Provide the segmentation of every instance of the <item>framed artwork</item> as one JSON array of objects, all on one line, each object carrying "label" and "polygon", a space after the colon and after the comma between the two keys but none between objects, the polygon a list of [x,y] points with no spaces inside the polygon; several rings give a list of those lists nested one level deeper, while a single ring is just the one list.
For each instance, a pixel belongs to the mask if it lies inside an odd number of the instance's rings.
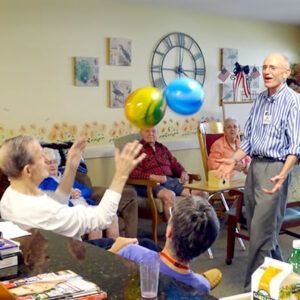
[{"label": "framed artwork", "polygon": [[232,83],[230,84],[226,84],[224,83],[219,85],[220,95],[220,105],[225,102],[232,102],[234,101],[233,88]]},{"label": "framed artwork", "polygon": [[120,66],[131,66],[132,56],[131,44],[132,44],[131,40],[122,38],[109,38],[108,41],[109,62],[107,62],[111,65]]},{"label": "framed artwork", "polygon": [[252,89],[259,89],[260,76],[261,72],[260,73],[260,68],[256,66],[249,66],[250,69],[248,78],[247,79],[249,82],[251,90]]},{"label": "framed artwork", "polygon": [[222,70],[225,69],[231,73],[232,73],[235,66],[235,64],[238,60],[238,51],[237,49],[227,48],[221,48],[221,68]]},{"label": "framed artwork", "polygon": [[132,90],[132,82],[127,80],[111,80],[110,82],[109,80],[110,94],[110,101],[109,106],[112,108],[119,108],[124,107],[124,102],[125,104],[126,99],[131,92]]},{"label": "framed artwork", "polygon": [[74,60],[74,66],[75,82],[75,86],[79,86],[83,87],[87,86],[91,87],[92,86],[99,86],[99,69],[98,58],[90,57],[75,57]]}]

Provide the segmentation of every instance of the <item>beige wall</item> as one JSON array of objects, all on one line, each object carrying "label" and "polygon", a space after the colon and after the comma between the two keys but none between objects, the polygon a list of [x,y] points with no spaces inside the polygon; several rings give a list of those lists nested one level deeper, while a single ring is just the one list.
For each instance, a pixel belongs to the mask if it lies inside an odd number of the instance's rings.
[{"label": "beige wall", "polygon": [[[0,139],[22,132],[33,134],[44,140],[58,126],[73,126],[79,131],[87,125],[97,122],[111,128],[115,122],[125,121],[123,109],[112,109],[108,107],[108,97],[107,80],[120,79],[132,80],[133,89],[144,86],[150,85],[149,67],[152,51],[162,36],[174,31],[184,32],[192,36],[199,44],[204,54],[207,70],[204,88],[206,96],[203,108],[195,115],[196,119],[207,117],[223,118],[219,106],[218,85],[216,78],[219,68],[219,49],[224,47],[237,48],[239,52],[239,61],[243,64],[260,65],[263,59],[269,52],[278,51],[285,53],[293,61],[300,61],[299,27],[205,15],[191,11],[176,10],[118,3],[102,0],[0,0],[0,68],[1,96],[0,119]],[[73,86],[72,56],[87,56],[98,57],[100,66],[100,87],[81,88]],[[132,67],[115,67],[106,64],[106,41],[107,37],[119,37],[132,39]],[[89,158],[88,163],[93,181],[98,184],[107,185],[111,177],[113,165],[112,158],[103,158],[99,159]],[[198,149],[193,149],[186,151],[182,150],[175,152],[188,170],[194,172],[198,170],[199,160]],[[185,122],[184,118],[167,111],[166,118]],[[96,157],[104,154],[99,147],[89,157]],[[112,153],[112,146],[108,142],[111,132],[106,130],[109,152]],[[61,139],[69,138],[67,134],[62,133]],[[196,135],[188,137],[192,140],[196,139]]]}]

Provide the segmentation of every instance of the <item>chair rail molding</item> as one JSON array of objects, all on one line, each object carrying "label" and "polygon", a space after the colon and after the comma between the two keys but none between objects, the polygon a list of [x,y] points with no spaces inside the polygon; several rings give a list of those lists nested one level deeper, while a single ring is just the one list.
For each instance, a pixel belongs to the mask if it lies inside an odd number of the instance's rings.
[{"label": "chair rail molding", "polygon": [[[97,146],[88,146],[85,151],[84,156],[84,158],[88,159],[95,158],[108,157],[112,157],[114,156],[114,152],[115,150],[113,145],[99,146],[101,145]],[[171,150],[171,151],[182,150],[199,149],[199,145],[197,139],[185,139],[181,140],[169,140],[163,141],[163,144]]]}]

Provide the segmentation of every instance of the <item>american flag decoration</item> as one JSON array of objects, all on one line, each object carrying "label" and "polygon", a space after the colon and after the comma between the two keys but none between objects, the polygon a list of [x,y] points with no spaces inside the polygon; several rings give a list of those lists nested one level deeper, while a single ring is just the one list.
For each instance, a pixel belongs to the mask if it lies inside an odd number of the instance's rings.
[{"label": "american flag decoration", "polygon": [[247,99],[250,95],[250,89],[249,84],[247,80],[247,75],[248,75],[250,70],[248,65],[244,66],[240,65],[237,61],[235,64],[235,67],[233,71],[234,74],[233,79],[233,87],[234,99],[236,102],[237,96],[237,94],[240,84],[242,84],[243,90]]},{"label": "american flag decoration", "polygon": [[222,81],[223,82],[225,82],[228,77],[230,76],[230,72],[225,68],[222,68],[222,69],[219,75],[218,74],[218,79]]},{"label": "american flag decoration", "polygon": [[254,66],[252,69],[250,76],[251,78],[255,79],[259,77],[260,75],[260,73],[258,69]]}]

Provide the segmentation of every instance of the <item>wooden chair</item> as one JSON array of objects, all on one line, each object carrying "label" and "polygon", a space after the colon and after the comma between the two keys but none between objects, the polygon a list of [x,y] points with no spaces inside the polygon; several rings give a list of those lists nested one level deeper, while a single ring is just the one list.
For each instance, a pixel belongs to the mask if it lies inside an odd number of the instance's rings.
[{"label": "wooden chair", "polygon": [[[208,158],[212,144],[218,139],[224,135],[223,124],[222,122],[211,121],[207,122],[200,123],[197,129],[197,134],[199,142],[202,162],[206,181],[208,181]],[[227,195],[225,196],[224,192],[217,192],[210,195],[209,200],[214,197],[214,200],[218,194],[226,211],[230,210],[229,209],[228,201],[234,201],[235,199]]]},{"label": "wooden chair", "polygon": [[[235,237],[241,238],[245,240],[249,240],[246,228],[246,221],[244,215],[244,210],[245,208],[243,204],[244,200],[243,196],[244,194],[240,191],[232,191],[230,192],[238,196],[234,208],[232,208],[227,212],[228,216],[227,229],[227,247],[226,264],[230,265],[234,256],[235,242]],[[295,228],[300,226],[300,201],[296,201],[294,202],[288,202],[283,223],[281,227],[281,231],[280,234],[287,234],[296,238],[300,240],[300,234],[290,230],[291,228]],[[237,231],[237,228],[241,228],[242,227],[245,229]],[[243,226],[240,225],[243,224]]]},{"label": "wooden chair", "polygon": [[[138,213],[139,217],[147,219],[151,219],[152,223],[152,239],[156,244],[158,240],[158,235],[157,231],[158,229],[158,225],[167,221],[164,217],[163,206],[163,202],[159,199],[154,197],[152,191],[153,187],[157,186],[158,183],[156,181],[148,179],[128,179],[127,184],[134,185],[141,185],[147,187],[147,198],[138,196]],[[139,134],[131,134],[115,139],[114,142],[114,146],[121,150],[124,147],[126,143],[131,142],[134,140],[139,140],[140,138]],[[194,180],[199,180],[201,179],[200,175],[194,174],[189,174],[190,182]]]},{"label": "wooden chair", "polygon": [[224,134],[223,123],[221,122],[209,121],[211,122],[206,122],[200,123],[197,129],[197,134],[200,147],[201,156],[204,170],[205,176],[206,181],[208,181],[208,166],[207,162],[210,151],[212,144]]},{"label": "wooden chair", "polygon": [[[218,139],[224,135],[224,127],[223,122],[209,121],[211,122],[206,122],[200,123],[197,129],[197,134],[199,142],[202,161],[205,175],[206,181],[208,181],[208,158],[212,144]],[[226,211],[230,210],[229,209],[228,201],[235,202],[235,196],[231,196],[227,191],[226,194],[226,198],[223,191],[222,191],[211,194],[209,197],[210,201],[214,196],[214,198],[219,194],[223,205]],[[240,239],[239,240],[242,249],[245,250],[244,242]]]}]

